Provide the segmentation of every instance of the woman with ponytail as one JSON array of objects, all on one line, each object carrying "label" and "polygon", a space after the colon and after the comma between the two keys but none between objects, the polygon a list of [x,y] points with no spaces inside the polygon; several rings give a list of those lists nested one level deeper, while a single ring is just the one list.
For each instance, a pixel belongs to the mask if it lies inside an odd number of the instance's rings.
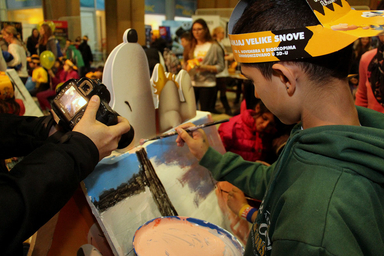
[{"label": "woman with ponytail", "polygon": [[5,41],[9,44],[8,47],[8,52],[13,55],[13,60],[7,62],[8,67],[14,67],[23,83],[25,84],[28,78],[27,65],[27,59],[26,52],[21,42],[17,37],[18,32],[17,31],[15,27],[11,25],[9,25],[2,29],[2,35]]}]

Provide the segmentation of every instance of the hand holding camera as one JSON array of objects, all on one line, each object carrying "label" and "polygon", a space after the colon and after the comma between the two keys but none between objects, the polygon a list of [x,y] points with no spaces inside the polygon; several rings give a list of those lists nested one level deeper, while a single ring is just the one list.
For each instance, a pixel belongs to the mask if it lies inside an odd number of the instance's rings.
[{"label": "hand holding camera", "polygon": [[[106,87],[98,81],[85,78],[77,80],[73,79],[68,81],[61,86],[55,98],[52,103],[52,108],[59,119],[59,124],[68,130],[74,130],[82,133],[91,139],[99,149],[100,159],[110,154],[113,149],[120,148],[126,148],[133,140],[134,136],[134,132],[133,128],[126,119],[118,115],[108,104],[110,100],[110,94]],[[118,145],[112,142],[116,141]]]},{"label": "hand holding camera", "polygon": [[73,130],[81,133],[85,135],[93,141],[99,151],[99,160],[111,154],[111,152],[117,148],[119,142],[122,135],[129,133],[129,130],[132,129],[127,119],[120,116],[117,117],[117,125],[107,126],[96,120],[95,117],[98,111],[100,104],[100,98],[97,96],[93,96],[89,102],[83,116],[73,129]]}]

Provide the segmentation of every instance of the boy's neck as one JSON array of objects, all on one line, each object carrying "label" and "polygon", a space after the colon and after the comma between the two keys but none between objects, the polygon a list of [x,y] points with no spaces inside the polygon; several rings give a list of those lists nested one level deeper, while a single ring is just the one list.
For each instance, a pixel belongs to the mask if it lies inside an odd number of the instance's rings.
[{"label": "boy's neck", "polygon": [[329,125],[360,125],[357,112],[351,92],[346,82],[339,80],[329,84],[320,92],[314,93],[306,99],[301,116],[301,120],[303,125],[303,129],[320,126]]}]

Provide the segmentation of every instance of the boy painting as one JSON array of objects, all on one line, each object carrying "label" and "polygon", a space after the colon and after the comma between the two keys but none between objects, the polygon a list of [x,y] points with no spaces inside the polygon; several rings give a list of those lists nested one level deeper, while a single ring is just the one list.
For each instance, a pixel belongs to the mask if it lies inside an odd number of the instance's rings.
[{"label": "boy painting", "polygon": [[[384,117],[381,113],[355,106],[348,84],[348,65],[352,52],[352,45],[349,43],[331,52],[313,57],[307,47],[300,57],[290,53],[279,59],[273,59],[260,52],[248,61],[234,51],[235,56],[241,64],[241,71],[255,86],[255,92],[272,112],[285,124],[299,123],[293,129],[285,147],[278,160],[270,166],[246,161],[231,152],[221,155],[209,146],[205,133],[201,130],[195,131],[191,136],[183,129],[193,124],[186,124],[177,129],[179,135],[176,141],[179,146],[187,144],[192,154],[199,160],[199,164],[210,170],[214,178],[219,181],[228,181],[249,195],[263,201],[258,214],[252,215],[253,224],[245,250],[245,255],[384,255]],[[256,32],[253,38],[261,38],[258,32],[271,31],[276,34],[282,31],[308,28],[305,33],[312,31],[314,35],[305,42],[322,39],[325,46],[340,43],[332,37],[320,36],[316,30],[321,25],[316,12],[326,14],[350,5],[343,0],[332,1],[302,0],[255,0],[253,1],[240,1],[233,13],[230,22],[230,34],[244,36]],[[240,45],[244,41],[231,39],[233,49]],[[345,29],[363,29],[348,24]],[[317,50],[322,51],[327,47],[318,44]],[[339,31],[329,31],[330,35],[338,36]],[[264,37],[263,41],[268,42],[268,38]]]}]

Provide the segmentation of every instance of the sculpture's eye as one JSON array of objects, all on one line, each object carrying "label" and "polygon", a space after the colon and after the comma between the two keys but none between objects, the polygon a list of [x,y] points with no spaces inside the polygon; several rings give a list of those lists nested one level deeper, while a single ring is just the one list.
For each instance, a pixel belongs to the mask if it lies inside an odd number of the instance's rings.
[{"label": "sculpture's eye", "polygon": [[132,109],[128,101],[125,101],[125,102],[129,108],[132,113]]}]

